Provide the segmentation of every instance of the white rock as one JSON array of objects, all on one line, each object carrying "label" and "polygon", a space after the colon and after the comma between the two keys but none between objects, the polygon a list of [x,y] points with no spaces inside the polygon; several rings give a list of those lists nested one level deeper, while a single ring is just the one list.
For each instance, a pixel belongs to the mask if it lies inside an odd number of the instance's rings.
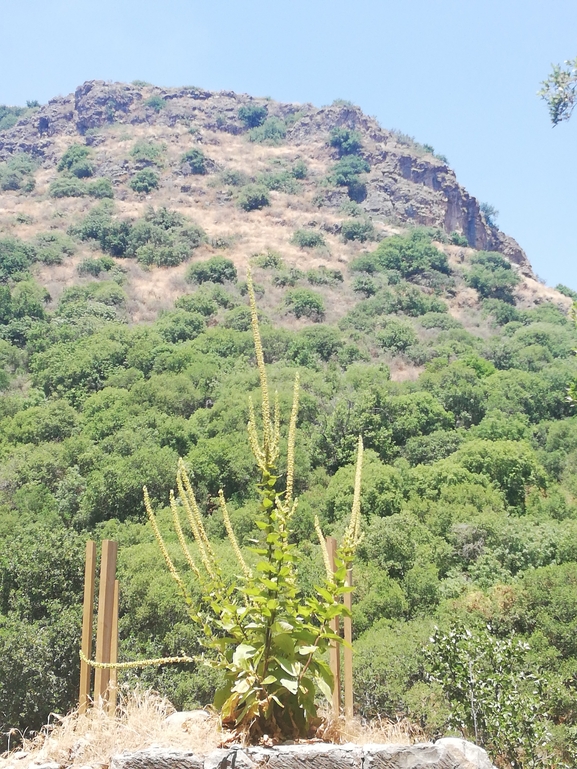
[{"label": "white rock", "polygon": [[440,738],[435,744],[445,747],[451,752],[455,751],[461,753],[471,764],[476,769],[492,769],[493,765],[484,749],[472,743],[460,738]]},{"label": "white rock", "polygon": [[201,709],[196,710],[176,712],[172,714],[165,719],[165,723],[170,726],[179,726],[181,727],[188,722],[194,722],[199,723],[207,720],[211,717],[208,712]]}]

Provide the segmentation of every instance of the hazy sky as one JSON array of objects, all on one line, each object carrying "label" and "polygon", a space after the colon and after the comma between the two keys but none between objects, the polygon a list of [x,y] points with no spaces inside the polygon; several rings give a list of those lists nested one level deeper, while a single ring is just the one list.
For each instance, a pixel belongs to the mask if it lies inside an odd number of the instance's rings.
[{"label": "hazy sky", "polygon": [[577,119],[552,129],[545,104],[535,96],[552,63],[577,56],[577,1],[563,0],[283,0],[0,0],[2,43],[0,50],[0,103],[19,104],[65,94],[87,79],[130,81],[139,78],[163,86],[195,85],[214,90],[232,90],[288,101],[328,104],[337,97],[352,100],[388,128],[398,128],[447,156],[460,181],[472,195],[498,208],[500,227],[521,242],[538,274],[550,284],[562,282],[577,289]]}]

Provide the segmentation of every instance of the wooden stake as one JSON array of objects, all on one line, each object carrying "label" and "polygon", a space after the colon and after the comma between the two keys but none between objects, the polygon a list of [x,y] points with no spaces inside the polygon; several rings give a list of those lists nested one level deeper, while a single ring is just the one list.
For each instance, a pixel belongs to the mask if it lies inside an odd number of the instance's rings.
[{"label": "wooden stake", "polygon": [[[119,581],[115,580],[114,586],[113,607],[113,616],[111,638],[111,644],[110,661],[115,664],[118,660],[118,621],[119,599]],[[118,675],[118,670],[114,667],[110,672],[109,692],[108,703],[108,711],[110,716],[114,717],[116,710],[117,695]]]},{"label": "wooden stake", "polygon": [[[353,716],[353,674],[352,665],[353,661],[352,638],[352,621],[351,617],[344,617],[344,639],[350,645],[344,647],[344,684],[345,718],[350,721]],[[352,593],[344,593],[344,603],[348,610],[352,611]],[[352,569],[348,567],[347,574],[347,582],[348,586],[352,586]]]},{"label": "wooden stake", "polygon": [[[111,662],[111,648],[114,601],[114,590],[117,552],[117,543],[110,540],[103,540],[102,547],[98,611],[97,637],[96,644],[96,661],[107,663]],[[94,703],[101,708],[106,701],[110,677],[110,669],[96,667],[95,675]]]},{"label": "wooden stake", "polygon": [[[334,716],[338,718],[340,715],[341,697],[340,688],[340,651],[338,643],[335,641],[331,643],[329,655],[330,663],[330,667],[334,677],[334,683],[332,703]],[[337,540],[333,537],[327,537],[326,541],[331,567],[334,573],[335,569],[335,559],[337,547]],[[337,617],[330,621],[330,629],[337,634],[340,634],[340,627],[339,618]]]},{"label": "wooden stake", "polygon": [[[90,539],[86,544],[83,613],[81,649],[86,658],[90,659],[92,655],[92,633],[96,556],[96,543]],[[91,667],[85,662],[81,660],[80,673],[79,713],[83,714],[87,710],[91,679]]]}]

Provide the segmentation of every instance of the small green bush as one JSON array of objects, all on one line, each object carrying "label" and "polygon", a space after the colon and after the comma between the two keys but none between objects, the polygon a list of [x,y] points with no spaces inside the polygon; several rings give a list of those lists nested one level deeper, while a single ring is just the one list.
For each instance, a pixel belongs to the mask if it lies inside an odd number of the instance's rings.
[{"label": "small green bush", "polygon": [[360,175],[367,172],[371,169],[367,161],[356,155],[344,155],[333,167],[329,177],[329,182],[338,186],[343,186],[347,187],[347,191],[350,199],[359,203],[366,197],[366,185]]},{"label": "small green bush", "polygon": [[299,269],[294,267],[292,267],[287,270],[284,269],[274,276],[273,277],[273,284],[278,287],[295,286],[297,282],[305,277],[305,273]]},{"label": "small green bush", "polygon": [[232,169],[223,171],[220,177],[222,182],[222,183],[228,186],[238,187],[242,187],[250,183],[250,177],[246,174],[244,172]]},{"label": "small green bush", "polygon": [[453,231],[449,237],[451,244],[458,246],[465,247],[469,245],[467,238],[463,234]]},{"label": "small green bush", "polygon": [[55,231],[39,233],[35,238],[36,256],[37,260],[49,265],[62,263],[65,257],[74,254],[76,250],[76,246],[73,240],[68,236],[62,233]]},{"label": "small green bush", "polygon": [[291,174],[295,179],[302,180],[306,178],[308,174],[308,168],[305,162],[301,159],[298,159],[293,165],[291,169]]},{"label": "small green bush", "polygon": [[187,169],[192,174],[199,175],[203,175],[207,173],[207,160],[203,151],[199,148],[193,148],[184,153],[181,159],[181,165]]},{"label": "small green bush", "polygon": [[397,235],[387,238],[381,242],[375,251],[357,258],[349,265],[352,271],[376,272],[381,271],[395,271],[403,277],[409,277],[433,270],[447,275],[450,271],[446,255],[433,245],[428,234],[419,230],[415,230],[407,236],[401,236]]},{"label": "small green bush", "polygon": [[353,289],[355,292],[364,294],[366,298],[373,295],[378,291],[378,286],[375,281],[371,278],[367,276],[358,276],[353,282]]},{"label": "small green bush", "polygon": [[358,179],[358,175],[370,171],[370,166],[368,162],[362,158],[354,155],[342,157],[333,167],[330,176],[331,182],[338,186],[347,186]]},{"label": "small green bush", "polygon": [[205,261],[194,263],[188,268],[185,279],[189,282],[202,283],[206,282],[223,283],[226,281],[234,281],[237,277],[237,270],[232,261],[223,257],[218,256],[214,256]]},{"label": "small green bush", "polygon": [[57,167],[59,171],[67,171],[78,178],[85,178],[93,175],[93,168],[88,159],[91,153],[90,148],[86,146],[77,144],[72,144],[66,151],[62,157]]},{"label": "small green bush", "polygon": [[499,211],[492,205],[485,202],[481,202],[479,207],[481,212],[483,215],[488,226],[492,228],[497,228],[496,220],[499,215]]},{"label": "small green bush", "polygon": [[130,152],[130,156],[137,162],[148,164],[161,165],[164,154],[166,151],[166,145],[162,144],[158,144],[147,140],[138,140]]},{"label": "small green bush", "polygon": [[352,155],[358,153],[362,145],[362,138],[360,132],[344,127],[336,127],[331,129],[329,142],[330,146],[336,148],[340,157],[347,155]]},{"label": "small green bush", "polygon": [[324,237],[321,233],[314,230],[306,229],[296,230],[291,239],[291,243],[292,243],[298,246],[302,249],[307,248],[314,248],[326,245]]},{"label": "small green bush", "polygon": [[97,199],[112,198],[114,197],[114,190],[111,181],[107,178],[102,177],[87,184],[86,189],[89,196]]},{"label": "small green bush", "polygon": [[159,177],[157,173],[151,169],[146,168],[137,172],[132,178],[129,183],[129,185],[136,193],[147,193],[159,187]]},{"label": "small green bush", "polygon": [[556,284],[555,289],[564,295],[577,301],[577,292],[570,288],[562,284]]},{"label": "small green bush", "polygon": [[49,191],[50,197],[58,198],[69,197],[81,197],[88,194],[88,189],[86,183],[73,177],[65,176],[55,180],[50,184]]},{"label": "small green bush", "polygon": [[102,271],[108,272],[116,267],[116,262],[110,256],[103,256],[98,258],[88,258],[83,260],[77,267],[77,272],[81,275],[90,275],[94,277],[98,277]]},{"label": "small green bush", "polygon": [[248,104],[240,107],[238,111],[238,116],[247,128],[255,128],[261,126],[266,120],[268,113],[268,109],[266,105]]},{"label": "small green bush", "polygon": [[414,328],[408,323],[392,318],[387,320],[385,327],[377,333],[377,339],[384,348],[393,352],[405,352],[410,346],[415,345],[418,340]]},{"label": "small green bush", "polygon": [[29,192],[33,190],[35,185],[33,175],[37,165],[36,161],[30,156],[24,153],[19,153],[14,155],[5,162],[0,164],[0,189],[5,191],[10,190],[21,190],[25,192]]},{"label": "small green bush", "polygon": [[238,204],[240,208],[248,212],[254,210],[258,210],[270,205],[270,199],[268,191],[263,185],[250,184],[243,187],[238,197]]},{"label": "small green bush", "polygon": [[301,187],[296,181],[294,176],[287,170],[274,173],[266,173],[260,174],[257,178],[256,183],[265,187],[270,190],[285,192],[289,194],[296,194],[300,191]]},{"label": "small green bush", "polygon": [[260,143],[265,143],[271,145],[278,145],[286,138],[286,125],[282,120],[276,117],[270,117],[261,125],[250,129],[248,136],[251,142]]},{"label": "small green bush", "polygon": [[305,317],[309,318],[315,322],[319,322],[324,319],[325,311],[324,302],[322,296],[312,290],[304,288],[296,288],[287,292],[285,296],[285,304],[289,311],[298,318]]},{"label": "small green bush", "polygon": [[267,250],[266,253],[254,255],[253,260],[253,264],[264,269],[280,269],[284,268],[284,262],[280,254],[273,251]]},{"label": "small green bush", "polygon": [[311,269],[307,271],[306,276],[308,282],[314,285],[328,285],[333,286],[339,283],[342,283],[344,279],[341,270],[329,269],[326,266],[322,265],[320,267]]},{"label": "small green bush", "polygon": [[343,222],[341,226],[341,234],[344,241],[355,241],[364,242],[375,239],[375,231],[371,221],[364,219],[351,219]]},{"label": "small green bush", "polygon": [[157,113],[166,107],[166,103],[164,99],[159,95],[153,95],[144,101],[145,106],[149,107]]},{"label": "small green bush", "polygon": [[497,252],[478,252],[472,259],[472,269],[464,275],[466,283],[477,290],[481,297],[489,299],[498,299],[511,304],[516,303],[512,292],[514,288],[520,281],[519,275],[513,270],[510,262]]}]

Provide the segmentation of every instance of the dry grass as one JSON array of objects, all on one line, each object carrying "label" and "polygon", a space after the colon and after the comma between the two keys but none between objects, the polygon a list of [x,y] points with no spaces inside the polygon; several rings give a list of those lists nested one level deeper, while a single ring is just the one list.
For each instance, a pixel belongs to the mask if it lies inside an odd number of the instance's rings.
[{"label": "dry grass", "polygon": [[[50,723],[33,739],[22,739],[22,745],[0,756],[0,769],[31,769],[42,764],[52,762],[64,767],[108,767],[112,755],[154,747],[191,751],[199,755],[205,755],[217,748],[230,742],[231,734],[221,730],[218,715],[207,712],[207,717],[191,719],[182,723],[167,723],[167,718],[176,711],[168,701],[152,691],[121,690],[115,718],[110,717],[102,710],[95,708],[82,715],[75,711],[64,717],[54,715]],[[347,723],[344,718],[334,719],[325,713],[323,724],[313,742],[371,744],[409,744],[426,741],[427,735],[421,728],[405,719],[394,721],[378,718],[368,723],[357,718]]]},{"label": "dry grass", "polygon": [[[131,691],[121,695],[116,718],[111,718],[102,710],[95,708],[82,715],[75,711],[64,717],[58,716],[32,740],[23,739],[23,746],[0,757],[0,769],[16,766],[22,769],[49,762],[54,762],[66,767],[87,766],[108,766],[111,755],[123,751],[131,751],[154,746],[190,750],[200,754],[208,753],[222,743],[222,734],[217,716],[213,715],[206,719],[187,723],[183,726],[166,724],[166,718],[175,711],[167,700],[152,692]],[[27,753],[25,757],[19,758],[20,753]]]}]

